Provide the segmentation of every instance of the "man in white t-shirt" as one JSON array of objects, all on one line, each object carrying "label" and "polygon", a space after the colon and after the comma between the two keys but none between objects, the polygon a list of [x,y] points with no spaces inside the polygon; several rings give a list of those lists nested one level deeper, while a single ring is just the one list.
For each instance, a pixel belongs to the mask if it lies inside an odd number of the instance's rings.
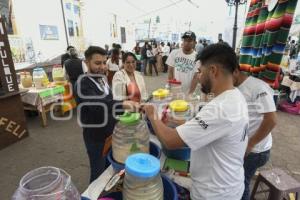
[{"label": "man in white t-shirt", "polygon": [[244,160],[245,180],[245,189],[242,200],[250,200],[250,188],[249,188],[251,179],[254,175],[257,169],[258,168],[266,164],[269,159],[270,155],[270,150],[272,146],[272,141],[271,130],[275,127],[276,123],[276,108],[275,103],[273,97],[274,94],[273,89],[270,88],[268,84],[259,79],[245,74],[238,69],[234,73],[234,85],[238,87],[238,88],[244,96],[248,104],[249,116],[249,129],[248,134],[249,140],[247,148],[246,155]]},{"label": "man in white t-shirt", "polygon": [[170,80],[175,78],[177,80],[181,81],[182,85],[182,91],[189,94],[193,93],[197,85],[197,79],[196,75],[197,69],[195,65],[195,62],[197,54],[194,50],[196,43],[196,36],[194,32],[190,31],[183,33],[182,40],[183,40],[182,47],[182,48],[174,50],[171,52],[166,62],[166,63],[169,67],[168,68],[168,74],[169,72],[168,79]]},{"label": "man in white t-shirt", "polygon": [[248,110],[246,101],[240,91],[233,86],[233,72],[238,66],[235,53],[231,47],[220,44],[213,44],[204,49],[201,55],[198,57],[201,63],[197,77],[202,87],[202,90],[205,94],[212,93],[216,96],[197,113],[196,117],[174,129],[166,126],[158,117],[157,113],[152,105],[144,105],[143,109],[150,120],[157,136],[163,146],[169,149],[177,149],[188,145],[191,149],[191,164],[190,169],[192,181],[191,196],[192,200],[240,200],[244,190],[244,176],[243,161],[248,141],[247,133],[248,127]]}]

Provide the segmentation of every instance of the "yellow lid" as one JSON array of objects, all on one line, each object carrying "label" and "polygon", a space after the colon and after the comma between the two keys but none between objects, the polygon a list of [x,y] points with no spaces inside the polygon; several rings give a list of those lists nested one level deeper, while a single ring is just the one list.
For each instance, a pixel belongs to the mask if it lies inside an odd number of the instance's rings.
[{"label": "yellow lid", "polygon": [[159,90],[155,90],[152,94],[154,97],[163,98],[167,97],[169,94],[169,90],[163,89],[157,89]]},{"label": "yellow lid", "polygon": [[176,100],[172,101],[169,105],[170,109],[175,112],[183,112],[188,110],[188,102],[184,100]]}]

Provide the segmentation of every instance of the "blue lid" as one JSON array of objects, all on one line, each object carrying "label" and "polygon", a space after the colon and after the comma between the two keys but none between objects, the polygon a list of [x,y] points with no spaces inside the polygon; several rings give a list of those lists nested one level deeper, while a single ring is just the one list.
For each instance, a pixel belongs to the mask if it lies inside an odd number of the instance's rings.
[{"label": "blue lid", "polygon": [[134,176],[144,178],[150,178],[155,176],[159,173],[160,169],[160,161],[152,155],[143,153],[139,153],[128,156],[128,157],[125,162],[125,171],[131,175]]}]

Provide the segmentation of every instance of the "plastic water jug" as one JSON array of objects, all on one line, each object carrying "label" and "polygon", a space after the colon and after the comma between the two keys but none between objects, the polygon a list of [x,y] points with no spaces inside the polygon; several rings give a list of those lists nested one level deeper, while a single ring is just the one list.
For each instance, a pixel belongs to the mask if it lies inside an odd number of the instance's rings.
[{"label": "plastic water jug", "polygon": [[163,200],[164,194],[162,179],[160,175],[160,161],[152,155],[142,153],[138,153],[128,157],[125,164],[125,176],[123,186],[123,200]]},{"label": "plastic water jug", "polygon": [[112,136],[112,148],[113,156],[114,160],[120,163],[125,163],[125,161],[129,155],[140,152],[149,153],[150,135],[149,130],[145,121],[141,119],[140,113],[126,113],[119,117],[119,121],[115,127],[114,132]]}]

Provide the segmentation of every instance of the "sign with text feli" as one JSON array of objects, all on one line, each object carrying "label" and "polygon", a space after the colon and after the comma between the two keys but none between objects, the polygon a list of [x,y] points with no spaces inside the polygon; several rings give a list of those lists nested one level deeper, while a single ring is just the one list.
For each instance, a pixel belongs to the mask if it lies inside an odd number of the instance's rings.
[{"label": "sign with text feli", "polygon": [[2,89],[3,91],[4,89],[4,93],[16,92],[19,90],[18,87],[16,75],[12,57],[9,43],[4,21],[2,17],[0,17],[0,78]]},{"label": "sign with text feli", "polygon": [[23,109],[23,104],[21,100],[20,94],[3,98],[2,99],[0,95],[0,150],[10,145],[27,137],[29,133],[27,129],[26,122]]}]

